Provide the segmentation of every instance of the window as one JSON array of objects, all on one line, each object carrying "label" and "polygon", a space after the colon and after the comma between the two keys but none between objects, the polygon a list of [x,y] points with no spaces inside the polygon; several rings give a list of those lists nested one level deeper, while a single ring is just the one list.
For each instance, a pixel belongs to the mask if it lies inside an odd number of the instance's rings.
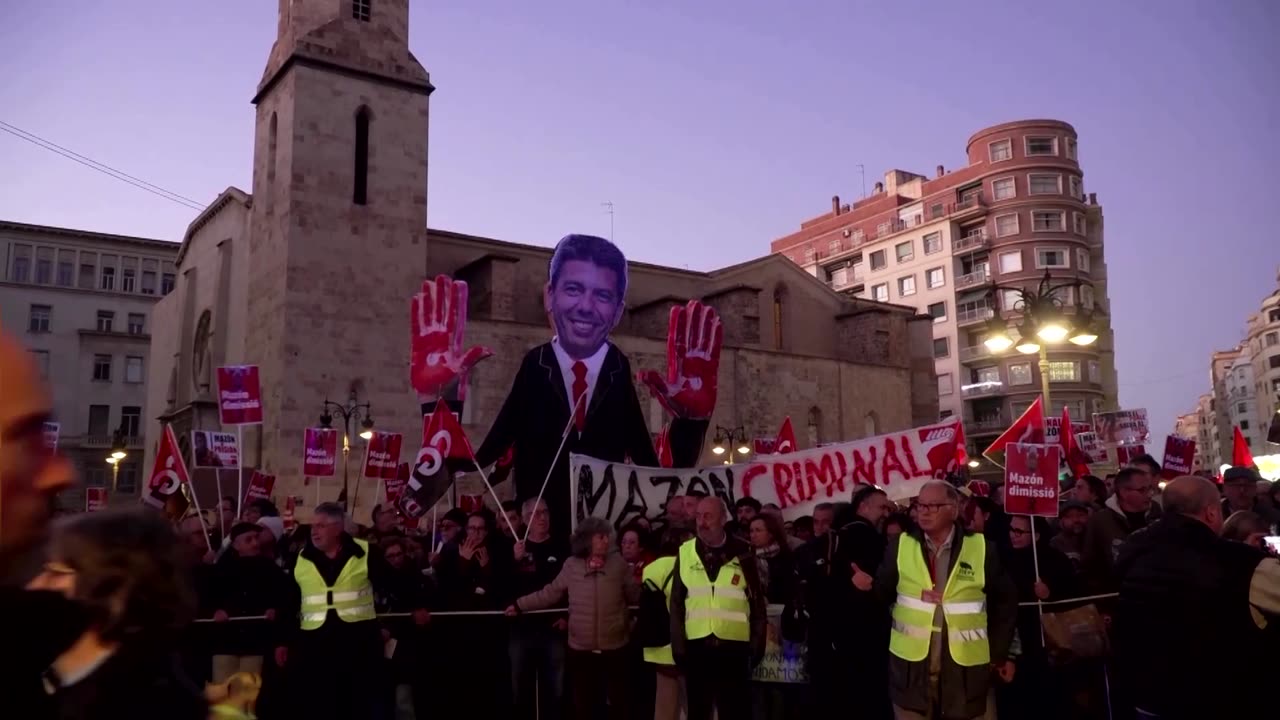
[{"label": "window", "polygon": [[936,232],[928,234],[923,237],[923,244],[925,256],[942,251],[943,247],[941,233]]},{"label": "window", "polygon": [[142,263],[141,288],[142,294],[151,295],[156,295],[157,263],[154,259],[144,259]]},{"label": "window", "polygon": [[101,279],[99,289],[109,291],[115,288],[115,267],[103,266],[101,272]]},{"label": "window", "polygon": [[1016,197],[1016,191],[1014,178],[1009,177],[993,180],[992,185],[993,200],[1002,200]]},{"label": "window", "polygon": [[97,276],[97,257],[95,253],[81,253],[78,286],[81,289],[93,290],[96,286]]},{"label": "window", "polygon": [[42,379],[48,379],[49,373],[49,364],[50,360],[49,352],[44,350],[33,350],[32,353],[34,362],[39,370]]},{"label": "window", "polygon": [[805,263],[811,263],[815,261],[816,257],[816,250],[812,247],[806,247],[804,250],[804,255],[803,255]]},{"label": "window", "polygon": [[890,230],[891,224],[888,222],[882,222],[877,225],[877,236],[888,234]]},{"label": "window", "polygon": [[1012,157],[1011,141],[1007,139],[998,141],[989,144],[989,158],[992,163],[1004,161],[1011,159]]},{"label": "window", "polygon": [[88,435],[101,437],[110,434],[108,429],[110,409],[109,405],[90,405],[88,417]]},{"label": "window", "polygon": [[1080,369],[1078,361],[1049,361],[1049,382],[1080,382]]},{"label": "window", "polygon": [[[367,107],[361,107],[355,117],[355,141],[354,164],[353,203],[359,205],[365,205],[367,201],[370,112]],[[367,11],[368,4],[366,0],[365,5]]]},{"label": "window", "polygon": [[1036,269],[1060,269],[1069,267],[1069,263],[1067,257],[1067,253],[1064,249],[1040,248],[1036,248]]},{"label": "window", "polygon": [[372,0],[353,0],[352,5],[352,17],[357,20],[368,22],[371,16],[371,4]]},{"label": "window", "polygon": [[839,239],[834,239],[829,241],[828,246],[828,250],[830,255],[835,255],[841,251],[841,243]]},{"label": "window", "polygon": [[1072,175],[1068,176],[1070,196],[1075,199],[1079,200],[1083,198],[1082,183],[1080,177]]},{"label": "window", "polygon": [[1076,212],[1072,212],[1073,224],[1073,229],[1076,234],[1083,236],[1087,236],[1087,222],[1083,214]]},{"label": "window", "polygon": [[128,356],[126,360],[125,382],[132,384],[139,384],[144,381],[143,372],[143,358],[138,356]]},{"label": "window", "polygon": [[132,494],[137,492],[138,474],[139,474],[137,462],[129,462],[121,465],[120,469],[115,478],[115,491],[124,494]]},{"label": "window", "polygon": [[1019,220],[1016,214],[1000,215],[995,218],[995,227],[997,237],[1003,237],[1019,233]]},{"label": "window", "polygon": [[1280,368],[1280,355],[1273,355],[1268,358],[1268,364],[1270,369]]},{"label": "window", "polygon": [[950,395],[954,392],[953,385],[953,379],[952,374],[948,373],[938,376],[938,394],[941,396]]},{"label": "window", "polygon": [[143,314],[138,314],[130,313],[128,316],[128,333],[132,335],[140,335],[144,333],[145,317]]},{"label": "window", "polygon": [[930,219],[937,219],[942,217],[945,213],[944,205],[940,203],[937,203],[930,206]]},{"label": "window", "polygon": [[1066,157],[1072,160],[1078,160],[1078,146],[1076,138],[1067,137],[1065,140]]},{"label": "window", "polygon": [[1000,306],[1003,311],[1013,311],[1018,309],[1019,305],[1022,301],[1022,296],[1019,290],[1015,289],[1000,289]]},{"label": "window", "polygon": [[1023,268],[1021,251],[1012,251],[1010,252],[1004,252],[999,255],[998,261],[1001,274],[1007,274],[1021,272]]},{"label": "window", "polygon": [[1074,305],[1074,296],[1075,298],[1074,288],[1069,287],[1063,288],[1056,288],[1049,294],[1054,298],[1063,306],[1069,306]]},{"label": "window", "polygon": [[887,266],[887,258],[886,251],[884,249],[875,251],[870,254],[871,271],[883,269]]},{"label": "window", "polygon": [[1102,380],[1099,361],[1095,360],[1089,360],[1088,365],[1089,381],[1100,384]]},{"label": "window", "polygon": [[94,355],[92,380],[107,382],[111,381],[112,359],[112,355]]},{"label": "window", "polygon": [[1000,384],[1000,376],[998,367],[992,366],[981,368],[974,371],[975,383],[980,384]]},{"label": "window", "polygon": [[1076,265],[1078,270],[1085,272],[1090,272],[1091,262],[1090,252],[1084,248],[1077,248],[1075,253],[1076,255]]},{"label": "window", "polygon": [[946,337],[942,337],[933,339],[933,354],[935,358],[944,358],[949,356],[949,339]]},{"label": "window", "polygon": [[125,258],[121,272],[121,291],[129,293],[136,292],[137,258]]},{"label": "window", "polygon": [[1280,308],[1275,310],[1271,310],[1268,315],[1268,322],[1275,322],[1280,321]]},{"label": "window", "polygon": [[28,330],[32,333],[45,333],[50,332],[52,307],[47,305],[33,305],[30,306],[29,315],[29,323]]},{"label": "window", "polygon": [[46,247],[37,248],[35,282],[39,284],[51,284],[53,277],[53,271],[54,249]]},{"label": "window", "polygon": [[856,245],[863,242],[865,238],[865,233],[861,228],[857,228],[852,231],[851,238],[852,243]]},{"label": "window", "polygon": [[31,260],[31,246],[27,245],[18,245],[14,244],[14,257],[9,276],[10,280],[16,282],[29,282],[30,278]]},{"label": "window", "polygon": [[1080,288],[1081,305],[1086,309],[1094,309],[1095,298],[1093,286],[1088,285],[1082,285]]},{"label": "window", "polygon": [[[1249,421],[1244,419],[1239,421],[1239,426],[1242,431],[1247,431],[1249,428]],[[1241,405],[1240,413],[1245,412],[1244,405]]]},{"label": "window", "polygon": [[57,279],[56,284],[62,287],[72,287],[74,284],[75,266],[75,255],[74,251],[60,250],[58,254]]},{"label": "window", "polygon": [[1057,155],[1057,141],[1055,137],[1027,137],[1025,140],[1025,154],[1028,156],[1036,156]]},{"label": "window", "polygon": [[1274,332],[1270,332],[1265,335],[1265,343],[1266,347],[1273,347],[1280,343],[1280,333]]},{"label": "window", "polygon": [[945,301],[930,304],[927,309],[928,313],[934,320],[934,322],[941,322],[946,320],[947,316],[946,305]]},{"label": "window", "polygon": [[1038,232],[1059,232],[1064,230],[1064,213],[1060,211],[1033,211],[1032,215],[1033,223],[1033,231]]},{"label": "window", "polygon": [[[1247,413],[1247,407],[1246,403],[1238,403],[1237,408],[1237,413],[1242,414]],[[1247,429],[1247,427],[1242,426],[1242,429]]]},{"label": "window", "polygon": [[900,297],[908,297],[916,294],[916,287],[914,275],[909,276],[898,279],[898,289]]},{"label": "window", "polygon": [[110,311],[97,311],[97,332],[112,332],[113,328],[114,312]]},{"label": "window", "polygon": [[900,243],[895,246],[895,252],[898,263],[906,262],[912,260],[914,257],[914,251],[913,244],[910,240],[906,242]]},{"label": "window", "polygon": [[124,436],[128,438],[135,438],[141,436],[141,426],[140,422],[141,418],[141,408],[136,406],[124,406],[121,410],[121,417],[120,428]]},{"label": "window", "polygon": [[1008,371],[1009,385],[1014,386],[1031,385],[1033,381],[1032,371],[1030,363],[1020,363],[1008,365]]},{"label": "window", "polygon": [[872,298],[877,301],[884,302],[888,302],[889,298],[888,286],[887,283],[883,283],[872,286]]},{"label": "window", "polygon": [[1029,194],[1033,195],[1056,194],[1061,194],[1061,176],[1054,174],[1031,174],[1029,177]]},{"label": "window", "polygon": [[930,269],[926,271],[926,282],[929,289],[939,288],[945,286],[945,272],[943,267],[939,267]]}]

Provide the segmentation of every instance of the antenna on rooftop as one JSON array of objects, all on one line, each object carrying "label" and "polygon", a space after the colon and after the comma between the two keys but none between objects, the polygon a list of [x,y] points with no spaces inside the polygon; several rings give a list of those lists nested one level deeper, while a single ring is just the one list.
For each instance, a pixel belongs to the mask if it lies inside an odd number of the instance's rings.
[{"label": "antenna on rooftop", "polygon": [[610,218],[610,233],[609,238],[610,242],[614,242],[614,203],[611,201],[606,201],[601,203],[602,207],[606,208],[606,211]]},{"label": "antenna on rooftop", "polygon": [[862,164],[857,164],[856,166],[860,172],[861,180],[861,187],[862,193],[861,198],[866,198],[866,192],[865,166]]}]

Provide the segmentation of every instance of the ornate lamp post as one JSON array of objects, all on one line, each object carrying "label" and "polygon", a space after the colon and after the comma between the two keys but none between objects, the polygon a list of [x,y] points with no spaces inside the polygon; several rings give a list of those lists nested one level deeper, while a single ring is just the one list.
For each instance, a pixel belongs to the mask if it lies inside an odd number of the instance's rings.
[{"label": "ornate lamp post", "polygon": [[335,413],[341,417],[343,422],[343,487],[342,496],[345,502],[348,497],[350,437],[352,423],[357,421],[361,430],[358,436],[367,441],[372,438],[374,426],[369,403],[359,403],[356,391],[352,389],[345,404],[341,404],[324,399],[322,407],[322,413],[319,419],[321,427],[331,429]]},{"label": "ornate lamp post", "polygon": [[1063,312],[1063,301],[1056,296],[1058,291],[1069,288],[1077,288],[1083,284],[1079,279],[1055,284],[1047,271],[1034,292],[1018,287],[996,285],[992,291],[1003,289],[1016,291],[1020,298],[1008,309],[1021,314],[1021,321],[1017,327],[1017,340],[1010,335],[1007,321],[998,314],[989,321],[984,345],[995,355],[1013,347],[1020,353],[1029,355],[1038,354],[1042,396],[1046,411],[1050,411],[1050,392],[1048,346],[1066,341],[1081,347],[1092,345],[1098,338],[1096,319],[1101,313],[1090,311],[1069,316]]},{"label": "ornate lamp post", "polygon": [[744,457],[752,452],[744,426],[739,426],[735,428],[727,428],[717,425],[712,452],[718,456],[726,456],[723,464],[732,465],[735,453]]},{"label": "ornate lamp post", "polygon": [[127,457],[127,453],[126,449],[127,445],[122,426],[113,433],[113,437],[110,455],[106,458],[106,462],[112,466],[112,493],[118,491],[118,475],[121,463]]}]

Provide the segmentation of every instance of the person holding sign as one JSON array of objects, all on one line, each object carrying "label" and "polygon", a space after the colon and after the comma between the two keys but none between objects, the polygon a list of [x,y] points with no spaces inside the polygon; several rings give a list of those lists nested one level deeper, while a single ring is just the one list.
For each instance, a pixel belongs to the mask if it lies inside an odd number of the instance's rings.
[{"label": "person holding sign", "polygon": [[890,636],[890,696],[897,720],[923,720],[937,716],[953,719],[977,719],[985,716],[992,674],[997,673],[1004,682],[1012,681],[1015,669],[1008,655],[1017,619],[1017,591],[1003,568],[996,546],[981,535],[968,532],[956,523],[961,494],[946,481],[927,481],[918,497],[918,528],[900,535],[889,547],[873,585],[867,573],[855,572],[854,585],[862,590],[875,589],[890,607],[893,620]]}]

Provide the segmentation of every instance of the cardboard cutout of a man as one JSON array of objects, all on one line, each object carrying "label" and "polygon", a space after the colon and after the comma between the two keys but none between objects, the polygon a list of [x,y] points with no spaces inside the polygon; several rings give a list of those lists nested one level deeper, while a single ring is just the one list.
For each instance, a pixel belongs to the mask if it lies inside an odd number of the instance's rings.
[{"label": "cardboard cutout of a man", "polygon": [[[616,246],[601,237],[569,234],[557,244],[551,262],[543,300],[556,334],[552,340],[529,351],[523,360],[505,402],[475,456],[478,466],[488,467],[513,448],[517,501],[536,497],[547,480],[543,498],[551,512],[555,533],[567,533],[570,527],[569,458],[574,452],[605,460],[654,467],[660,466],[640,404],[628,358],[607,339],[623,315],[628,278],[626,258]],[[713,310],[692,302],[689,308],[673,308],[673,338],[679,316],[681,341],[670,343],[668,377],[647,372],[643,380],[674,416],[668,434],[674,466],[691,467],[698,459],[714,403],[720,339],[719,321]],[[686,342],[686,327],[696,323],[705,336]],[[573,422],[561,451],[563,430]]]}]

